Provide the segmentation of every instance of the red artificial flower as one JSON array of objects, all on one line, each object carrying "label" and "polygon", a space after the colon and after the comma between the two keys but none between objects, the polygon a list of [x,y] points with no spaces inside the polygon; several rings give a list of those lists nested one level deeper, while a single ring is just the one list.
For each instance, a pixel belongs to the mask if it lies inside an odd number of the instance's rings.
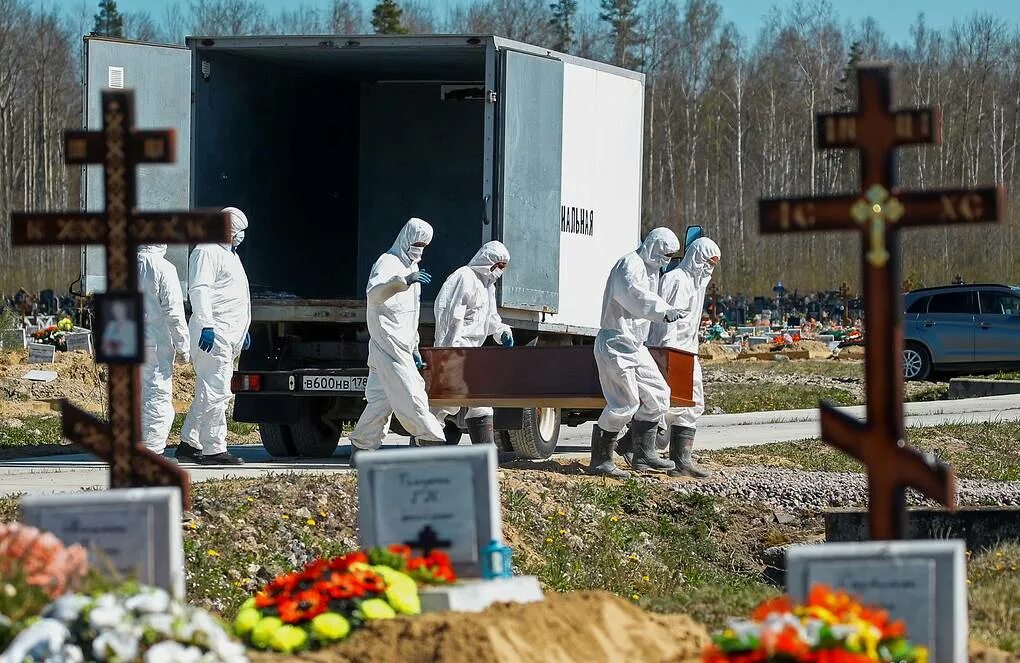
[{"label": "red artificial flower", "polygon": [[781,630],[778,634],[763,639],[763,643],[768,651],[772,651],[778,654],[798,659],[809,651],[809,646],[800,636],[797,630],[791,626],[787,626]]},{"label": "red artificial flower", "polygon": [[343,600],[363,596],[364,590],[351,574],[347,573],[335,573],[330,580],[327,591],[330,598],[334,599]]},{"label": "red artificial flower", "polygon": [[302,579],[315,581],[318,580],[329,567],[329,561],[322,559],[317,559],[307,564],[301,574]]},{"label": "red artificial flower", "polygon": [[327,610],[327,599],[318,592],[313,590],[307,590],[301,592],[294,597],[280,603],[278,607],[281,621],[292,624],[304,621],[310,620]]},{"label": "red artificial flower", "polygon": [[381,593],[385,590],[386,586],[382,577],[370,571],[361,571],[350,572],[356,582],[363,588],[365,592],[372,593]]},{"label": "red artificial flower", "polygon": [[329,568],[335,571],[346,571],[354,564],[359,563],[368,564],[368,556],[363,552],[359,551],[356,551],[334,558],[328,562]]},{"label": "red artificial flower", "polygon": [[387,549],[390,553],[398,555],[408,561],[411,557],[411,548],[404,544],[391,544]]},{"label": "red artificial flower", "polygon": [[764,622],[769,615],[787,613],[792,611],[792,605],[789,597],[784,595],[763,602],[756,608],[752,614],[752,620],[756,622]]},{"label": "red artificial flower", "polygon": [[885,640],[901,638],[906,638],[906,628],[903,621],[897,620],[884,625],[880,627],[882,632],[881,640]]},{"label": "red artificial flower", "polygon": [[263,591],[256,594],[255,597],[255,607],[262,609],[272,606],[276,603],[276,599]]}]

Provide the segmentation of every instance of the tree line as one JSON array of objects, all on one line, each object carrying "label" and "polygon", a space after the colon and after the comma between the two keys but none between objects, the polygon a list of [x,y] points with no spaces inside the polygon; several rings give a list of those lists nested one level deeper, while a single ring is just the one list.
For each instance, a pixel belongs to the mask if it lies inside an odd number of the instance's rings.
[{"label": "tree line", "polygon": [[[424,0],[381,0],[365,12],[357,0],[334,0],[321,6],[295,5],[273,14],[258,0],[197,0],[171,2],[161,14],[118,12],[115,0],[105,0],[77,14],[39,8],[29,0],[0,0],[0,220],[0,290],[23,286],[61,288],[77,271],[77,250],[10,250],[8,213],[17,209],[55,209],[77,205],[79,174],[62,165],[61,129],[81,123],[81,35],[91,32],[155,42],[182,43],[185,35],[416,33],[491,33],[634,69],[646,73],[643,227],[701,224],[723,247],[724,263],[717,273],[721,292],[766,293],[777,279],[802,291],[834,288],[840,281],[859,282],[859,239],[852,233],[761,237],[757,230],[757,200],[761,197],[849,192],[857,188],[857,160],[854,151],[816,151],[813,114],[831,110],[852,110],[856,103],[855,64],[883,59],[895,65],[894,103],[900,106],[942,106],[943,145],[905,148],[898,153],[902,186],[928,188],[1002,183],[1007,191],[1007,211],[1018,207],[1017,138],[1020,119],[1020,29],[990,14],[972,13],[943,29],[933,29],[919,14],[906,37],[887,35],[875,19],[847,22],[829,0],[776,4],[755,35],[740,34],[715,0],[601,0],[599,6],[580,9],[574,0],[470,0],[441,13]],[[1016,227],[1011,210],[1003,225],[922,229],[904,232],[904,276],[916,285],[943,284],[958,275],[969,281],[1020,282]]]}]

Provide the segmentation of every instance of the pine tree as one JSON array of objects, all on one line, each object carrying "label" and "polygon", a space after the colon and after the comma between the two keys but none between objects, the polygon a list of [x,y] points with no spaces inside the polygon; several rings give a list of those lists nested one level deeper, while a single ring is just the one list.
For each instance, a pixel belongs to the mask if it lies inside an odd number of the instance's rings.
[{"label": "pine tree", "polygon": [[124,38],[123,18],[118,9],[116,4],[116,0],[100,0],[99,5],[99,13],[94,16],[94,23],[93,34],[103,36],[120,38]]},{"label": "pine tree", "polygon": [[403,11],[399,5],[395,0],[379,0],[372,11],[371,25],[377,34],[406,34],[408,31],[401,23]]},{"label": "pine tree", "polygon": [[601,10],[599,18],[610,25],[610,35],[613,45],[613,62],[619,66],[626,68],[633,68],[640,67],[643,63],[643,57],[639,51],[640,47],[644,42],[644,38],[640,35],[639,28],[640,18],[637,11],[638,0],[601,0]]},{"label": "pine tree", "polygon": [[860,41],[855,41],[851,43],[848,56],[848,61],[837,84],[834,89],[839,99],[840,104],[844,110],[849,109],[856,101],[857,82],[856,69],[857,65],[863,60],[864,54],[864,47]]},{"label": "pine tree", "polygon": [[551,17],[549,23],[553,36],[553,48],[558,51],[569,52],[573,44],[573,23],[577,8],[577,0],[558,0],[550,5]]}]

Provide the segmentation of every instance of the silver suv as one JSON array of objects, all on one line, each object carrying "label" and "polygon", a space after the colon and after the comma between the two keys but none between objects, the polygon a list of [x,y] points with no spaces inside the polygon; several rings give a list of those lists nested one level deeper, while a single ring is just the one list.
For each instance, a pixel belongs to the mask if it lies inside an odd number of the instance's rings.
[{"label": "silver suv", "polygon": [[992,284],[966,284],[916,290],[905,295],[904,338],[904,377],[909,380],[925,380],[935,371],[988,371],[1020,366],[1020,287]]}]

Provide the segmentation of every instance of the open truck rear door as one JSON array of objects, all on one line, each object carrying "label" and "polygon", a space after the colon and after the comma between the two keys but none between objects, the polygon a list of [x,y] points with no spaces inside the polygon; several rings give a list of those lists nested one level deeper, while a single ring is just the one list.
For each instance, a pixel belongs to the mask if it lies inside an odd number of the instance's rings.
[{"label": "open truck rear door", "polygon": [[[176,161],[172,164],[142,164],[136,173],[138,209],[147,210],[190,209],[191,93],[192,52],[185,47],[153,44],[95,37],[85,37],[84,48],[85,80],[84,127],[91,130],[102,130],[101,91],[106,88],[125,88],[135,91],[135,125],[142,129],[173,128],[176,135]],[[104,247],[90,246],[83,249],[82,272],[84,293],[101,292],[106,289]],[[104,209],[103,173],[101,165],[89,165],[83,169],[82,205],[85,210],[94,211]],[[187,292],[188,246],[169,246],[166,257],[177,267],[183,290]]]},{"label": "open truck rear door", "polygon": [[500,100],[502,170],[500,184],[502,239],[511,253],[511,266],[501,279],[501,303],[503,307],[555,313],[559,307],[560,227],[563,115],[563,62],[552,58],[510,50],[500,50],[501,73]]}]

